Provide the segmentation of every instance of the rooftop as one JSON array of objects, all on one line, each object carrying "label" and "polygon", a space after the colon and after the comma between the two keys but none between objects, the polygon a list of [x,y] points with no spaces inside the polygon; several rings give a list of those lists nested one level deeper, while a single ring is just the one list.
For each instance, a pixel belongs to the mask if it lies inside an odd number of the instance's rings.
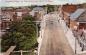
[{"label": "rooftop", "polygon": [[41,7],[37,7],[33,8],[33,11],[41,11],[45,10]]},{"label": "rooftop", "polygon": [[81,14],[83,14],[86,10],[84,9],[77,9],[75,12],[70,15],[70,19],[73,20],[77,20],[77,18],[79,18]]}]

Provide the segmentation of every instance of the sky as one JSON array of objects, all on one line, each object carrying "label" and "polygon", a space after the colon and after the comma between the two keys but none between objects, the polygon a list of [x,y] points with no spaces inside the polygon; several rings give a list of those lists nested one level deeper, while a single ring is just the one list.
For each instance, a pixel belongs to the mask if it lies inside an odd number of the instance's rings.
[{"label": "sky", "polygon": [[73,4],[82,3],[86,3],[86,0],[0,0],[0,7],[9,7],[13,6],[11,7],[22,6],[26,6],[37,5],[41,5],[50,4],[55,5],[59,5],[62,4],[60,5],[68,3],[70,4],[73,3]]}]

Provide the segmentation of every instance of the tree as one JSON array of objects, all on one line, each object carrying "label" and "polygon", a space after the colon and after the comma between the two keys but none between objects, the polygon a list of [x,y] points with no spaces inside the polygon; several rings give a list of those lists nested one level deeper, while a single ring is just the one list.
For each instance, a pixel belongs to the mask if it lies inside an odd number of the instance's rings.
[{"label": "tree", "polygon": [[36,37],[37,39],[36,34],[36,28],[35,23],[31,22],[35,20],[35,18],[31,16],[25,16],[27,17],[23,17],[22,21],[16,21],[16,22],[14,21],[10,24],[10,28],[7,32],[7,33],[2,36],[2,40],[1,44],[2,48],[2,51],[6,51],[10,46],[15,45],[16,45],[16,49],[14,50],[26,50],[35,49],[33,48],[37,47],[37,42]]},{"label": "tree", "polygon": [[54,10],[54,6],[52,5],[47,5],[47,13],[55,11]]}]

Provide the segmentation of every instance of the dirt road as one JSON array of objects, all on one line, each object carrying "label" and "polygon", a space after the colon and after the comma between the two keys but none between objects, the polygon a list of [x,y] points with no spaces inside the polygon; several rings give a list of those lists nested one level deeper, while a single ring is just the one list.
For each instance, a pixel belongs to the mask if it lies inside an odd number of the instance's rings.
[{"label": "dirt road", "polygon": [[[40,50],[40,54],[38,55],[74,55],[74,54],[71,47],[70,46],[66,38],[62,28],[61,27],[61,26],[58,22],[50,21],[50,18],[47,22],[46,20],[46,25],[44,34],[42,42],[42,45]],[[52,18],[52,17],[51,16],[51,18]],[[55,21],[56,21],[56,20],[55,19]]]}]

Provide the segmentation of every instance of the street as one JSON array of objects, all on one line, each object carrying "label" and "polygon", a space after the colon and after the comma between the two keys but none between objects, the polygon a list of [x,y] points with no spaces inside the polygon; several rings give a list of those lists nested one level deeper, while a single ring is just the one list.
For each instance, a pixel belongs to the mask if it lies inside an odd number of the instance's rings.
[{"label": "street", "polygon": [[[46,20],[46,25],[44,30],[44,34],[41,47],[40,50],[40,51],[39,55],[74,55],[74,54],[71,47],[70,46],[66,38],[61,26],[58,21],[59,20],[56,20],[53,16],[49,15],[51,16]],[[52,20],[53,18],[53,22]]]}]

